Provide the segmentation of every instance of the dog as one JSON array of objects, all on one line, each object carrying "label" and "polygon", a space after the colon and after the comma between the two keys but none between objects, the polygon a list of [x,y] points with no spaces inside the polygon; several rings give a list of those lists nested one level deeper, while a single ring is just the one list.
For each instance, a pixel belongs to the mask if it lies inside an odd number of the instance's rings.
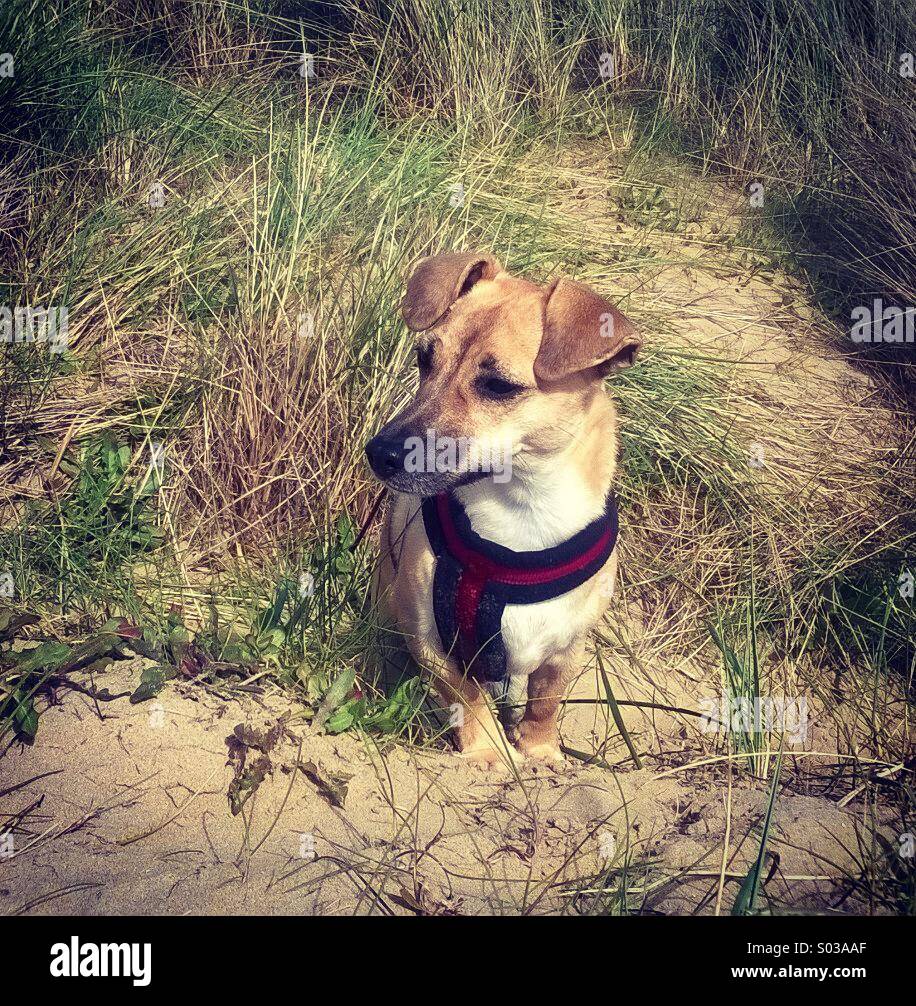
[{"label": "dog", "polygon": [[562,764],[556,717],[568,682],[582,669],[587,636],[602,616],[612,596],[617,571],[616,512],[612,490],[618,454],[617,416],[602,379],[632,364],[642,343],[634,325],[613,305],[582,284],[561,278],[544,287],[509,274],[489,253],[442,253],[420,261],[408,281],[401,309],[407,327],[418,334],[419,389],[414,399],[365,446],[370,469],[390,491],[373,591],[382,612],[394,624],[417,663],[431,673],[435,689],[453,711],[452,722],[461,756],[485,766],[530,760]]}]

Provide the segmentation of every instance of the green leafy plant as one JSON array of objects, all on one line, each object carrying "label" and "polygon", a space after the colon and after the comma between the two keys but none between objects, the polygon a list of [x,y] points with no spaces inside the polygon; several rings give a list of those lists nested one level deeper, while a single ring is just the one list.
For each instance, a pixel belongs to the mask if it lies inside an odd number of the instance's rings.
[{"label": "green leafy plant", "polygon": [[65,607],[87,597],[93,597],[142,557],[160,547],[165,537],[156,517],[155,498],[161,483],[160,467],[149,460],[148,452],[134,452],[111,435],[88,440],[74,456],[65,455],[60,462],[61,470],[72,477],[68,489],[53,502],[33,501],[27,504],[17,532],[21,566]]},{"label": "green leafy plant", "polygon": [[[0,739],[11,730],[25,743],[34,743],[39,727],[39,711],[35,700],[50,681],[65,682],[70,673],[77,670],[103,671],[112,661],[128,656],[127,650],[140,636],[140,630],[122,618],[110,619],[98,631],[76,646],[57,641],[44,641],[32,646],[25,644],[13,650],[12,645],[19,630],[40,620],[35,616],[8,608],[0,608]],[[97,698],[109,698],[106,691],[97,694]]]},{"label": "green leafy plant", "polygon": [[334,734],[354,729],[391,735],[400,734],[417,716],[427,695],[427,688],[418,677],[404,679],[398,684],[390,695],[373,698],[366,694],[359,687],[354,688],[351,697],[339,705],[324,723],[327,732]]}]

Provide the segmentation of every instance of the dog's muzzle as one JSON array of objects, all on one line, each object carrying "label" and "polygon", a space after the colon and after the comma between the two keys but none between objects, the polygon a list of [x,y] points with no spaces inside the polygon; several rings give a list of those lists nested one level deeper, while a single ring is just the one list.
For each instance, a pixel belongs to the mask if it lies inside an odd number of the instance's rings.
[{"label": "dog's muzzle", "polygon": [[388,482],[399,473],[406,473],[405,465],[408,452],[404,436],[389,436],[384,431],[369,441],[365,449],[366,455],[370,466],[375,475],[384,482]]},{"label": "dog's muzzle", "polygon": [[377,478],[394,491],[417,495],[427,498],[486,477],[486,472],[476,472],[443,470],[436,464],[435,453],[421,447],[428,438],[411,432],[409,428],[387,424],[366,446],[365,450],[369,465]]}]

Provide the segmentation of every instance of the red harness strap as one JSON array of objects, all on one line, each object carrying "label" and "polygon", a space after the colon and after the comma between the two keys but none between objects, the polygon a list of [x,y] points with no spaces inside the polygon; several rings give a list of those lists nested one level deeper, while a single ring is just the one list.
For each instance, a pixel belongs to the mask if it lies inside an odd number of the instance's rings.
[{"label": "red harness strap", "polygon": [[551,583],[585,568],[605,551],[614,532],[609,525],[604,532],[586,551],[561,564],[534,569],[513,568],[499,563],[469,547],[459,536],[451,515],[447,496],[443,494],[436,498],[437,513],[448,549],[462,567],[455,598],[455,609],[464,660],[471,660],[478,647],[476,624],[478,610],[483,592],[490,581],[521,587]]}]

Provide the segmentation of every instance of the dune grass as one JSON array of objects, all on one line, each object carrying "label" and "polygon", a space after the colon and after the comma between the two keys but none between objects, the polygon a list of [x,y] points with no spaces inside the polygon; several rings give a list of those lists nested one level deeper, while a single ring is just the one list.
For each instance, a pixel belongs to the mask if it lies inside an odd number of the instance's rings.
[{"label": "dune grass", "polygon": [[[303,5],[301,19],[270,3],[45,2],[10,0],[0,18],[17,71],[0,82],[0,132],[3,142],[0,302],[69,305],[69,351],[56,357],[40,346],[0,346],[0,570],[12,573],[16,605],[41,612],[46,635],[81,638],[112,616],[125,616],[166,639],[178,617],[211,661],[274,674],[313,708],[349,672],[365,691],[348,702],[340,725],[434,738],[435,726],[415,727],[420,695],[383,696],[371,685],[372,614],[362,605],[374,556],[371,531],[357,543],[378,495],[362,461],[362,445],[413,388],[411,343],[396,314],[406,272],[419,255],[446,248],[491,247],[510,268],[542,282],[564,272],[613,295],[666,256],[658,236],[683,230],[691,181],[704,172],[738,186],[764,179],[769,230],[754,235],[833,312],[878,292],[894,303],[912,303],[913,178],[901,166],[913,128],[912,82],[894,73],[893,57],[912,39],[912,15],[900,4],[881,5],[864,27],[838,4],[718,3],[708,16],[691,3],[587,2],[446,5],[439,0]],[[626,527],[621,595],[598,644],[619,655],[632,643],[618,633],[638,609],[644,664],[703,654],[716,667],[715,635],[752,623],[768,661],[752,688],[811,690],[829,705],[843,689],[856,712],[842,743],[854,750],[864,730],[877,758],[905,759],[908,744],[880,682],[911,691],[916,657],[913,600],[899,585],[913,563],[914,429],[892,382],[884,388],[881,413],[787,407],[727,361],[682,347],[665,307],[635,293],[622,306],[650,336],[640,364],[613,385],[623,420],[620,496]],[[564,149],[580,145],[615,158],[609,182],[629,223],[625,235],[556,208]],[[708,258],[741,260],[723,239],[709,236]],[[772,742],[758,737],[749,752],[763,776]],[[761,473],[749,449],[762,438],[773,461]],[[302,54],[315,55],[315,77],[301,75]],[[858,422],[844,442],[835,428]]]}]

